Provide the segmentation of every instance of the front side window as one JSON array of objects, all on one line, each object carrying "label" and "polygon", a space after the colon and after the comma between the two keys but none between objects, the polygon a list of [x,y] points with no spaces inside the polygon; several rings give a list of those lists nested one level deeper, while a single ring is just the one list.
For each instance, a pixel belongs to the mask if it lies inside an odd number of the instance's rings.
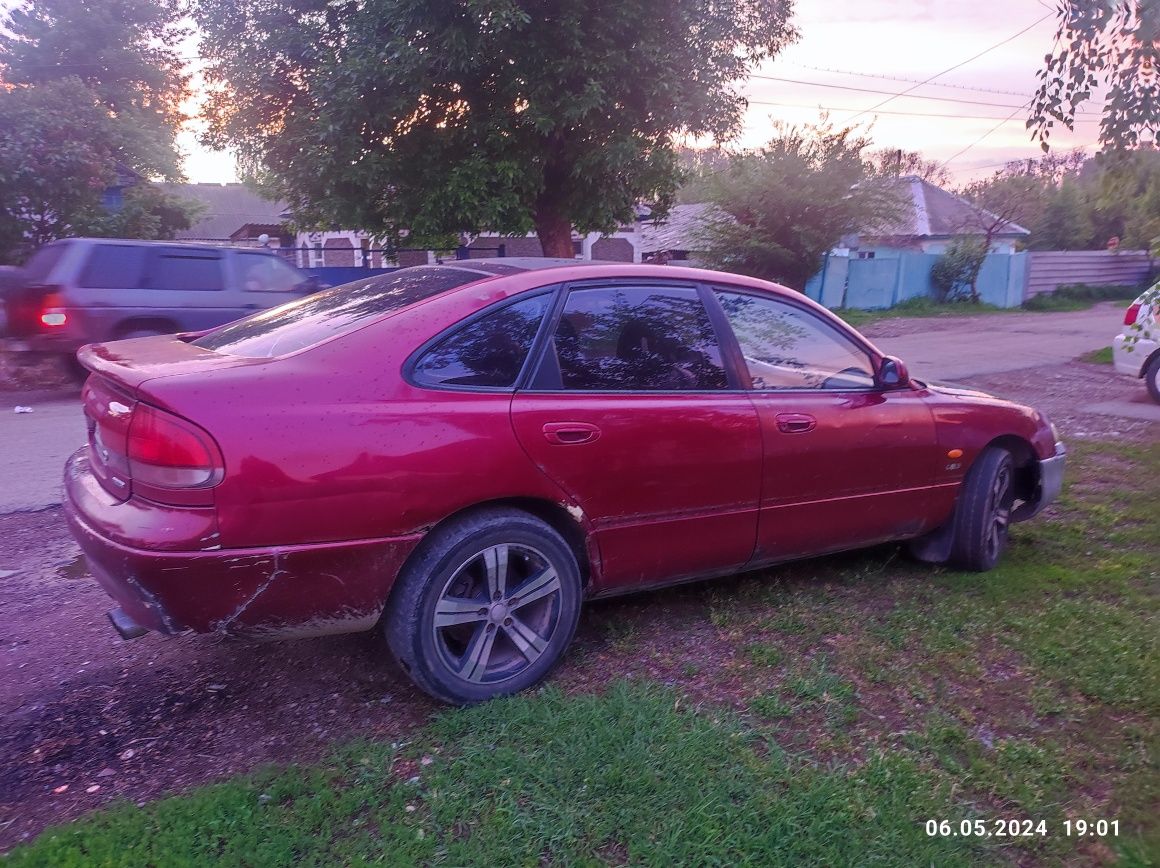
[{"label": "front side window", "polygon": [[245,291],[262,292],[290,292],[304,282],[304,276],[274,255],[257,253],[238,253],[238,257],[242,278],[242,286]]},{"label": "front side window", "polygon": [[716,295],[736,336],[755,390],[811,389],[826,390],[866,389],[875,386],[872,364],[869,355],[812,313],[778,300],[737,293],[718,291]]},{"label": "front side window", "polygon": [[576,289],[569,293],[552,341],[553,359],[547,360],[558,365],[558,384],[538,378],[537,387],[560,387],[570,390],[630,391],[719,390],[727,388],[727,380],[716,336],[698,293],[694,288],[645,287]]},{"label": "front side window", "polygon": [[491,310],[450,334],[421,356],[413,369],[414,380],[422,385],[509,388],[514,386],[526,360],[551,298],[551,294],[540,295]]}]

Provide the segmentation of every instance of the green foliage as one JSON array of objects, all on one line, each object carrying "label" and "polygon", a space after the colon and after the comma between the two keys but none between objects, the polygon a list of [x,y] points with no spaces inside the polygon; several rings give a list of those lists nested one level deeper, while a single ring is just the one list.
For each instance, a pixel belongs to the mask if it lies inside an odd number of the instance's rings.
[{"label": "green foliage", "polygon": [[1060,122],[1071,131],[1077,109],[1092,98],[1094,93],[1105,93],[1099,141],[1110,149],[1129,149],[1138,146],[1146,130],[1155,133],[1160,124],[1160,4],[1153,0],[1066,0],[1059,4],[1060,21],[1052,51],[1046,55],[1027,124],[1047,152],[1053,123]]},{"label": "green foliage", "polygon": [[725,270],[764,277],[800,290],[821,265],[823,255],[846,234],[897,221],[905,207],[896,186],[875,177],[862,152],[871,143],[853,127],[837,128],[824,119],[817,125],[798,127],[776,124],[777,136],[763,149],[733,155],[727,170],[713,175],[710,198],[721,212],[703,228],[703,259]]},{"label": "green foliage", "polygon": [[934,160],[928,160],[919,152],[893,148],[870,151],[867,156],[876,174],[885,177],[895,177],[915,175],[937,186],[949,187],[953,180],[953,176],[944,163]]},{"label": "green foliage", "polygon": [[11,8],[0,24],[0,262],[19,262],[37,245],[65,235],[133,235],[146,238],[171,237],[173,230],[190,225],[190,205],[144,185],[126,195],[125,209],[109,214],[101,204],[103,192],[121,174],[180,178],[180,155],[174,139],[183,117],[179,105],[187,94],[187,80],[174,47],[184,32],[176,25],[181,12],[174,0],[118,0],[96,5],[75,3],[70,0],[28,0]]},{"label": "green foliage", "polygon": [[302,223],[336,223],[385,234],[401,226],[422,234],[488,229],[517,234],[535,228],[548,255],[572,256],[570,229],[607,231],[632,218],[638,200],[649,197],[665,210],[679,176],[673,138],[681,133],[725,139],[738,129],[746,102],[734,88],[752,65],[773,56],[794,37],[788,0],[572,0],[566,3],[533,3],[516,0],[370,0],[360,3],[307,3],[279,0],[259,4],[200,0],[196,9],[211,88],[208,143],[234,146],[246,171],[287,201]]},{"label": "green foliage", "polygon": [[11,8],[0,24],[0,77],[10,86],[37,88],[64,80],[78,81],[91,93],[82,102],[95,102],[107,108],[109,122],[117,128],[117,161],[141,175],[180,179],[180,153],[173,139],[185,117],[180,105],[188,95],[188,77],[176,48],[186,32],[180,24],[183,10],[179,0],[103,0],[99,3],[79,3],[74,0],[24,0]]},{"label": "green foliage", "polygon": [[986,258],[988,247],[985,241],[975,236],[961,236],[952,240],[945,253],[941,254],[932,266],[931,279],[939,302],[952,302],[966,300],[978,303],[978,295],[974,284]]}]

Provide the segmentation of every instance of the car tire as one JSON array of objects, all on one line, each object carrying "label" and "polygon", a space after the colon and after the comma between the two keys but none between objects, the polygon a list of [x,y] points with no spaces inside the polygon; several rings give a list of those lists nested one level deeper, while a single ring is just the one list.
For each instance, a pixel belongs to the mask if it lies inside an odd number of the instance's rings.
[{"label": "car tire", "polygon": [[166,333],[155,329],[133,329],[124,332],[117,335],[116,340],[125,340],[146,337],[158,336]]},{"label": "car tire", "polygon": [[1011,453],[1002,448],[992,447],[987,449],[978,457],[968,473],[955,510],[955,530],[950,562],[954,567],[977,572],[988,571],[996,566],[1007,546],[1012,504],[1014,500],[1015,468]]},{"label": "car tire", "polygon": [[1146,366],[1144,372],[1143,376],[1150,396],[1154,402],[1160,403],[1160,352],[1154,354]]},{"label": "car tire", "polygon": [[399,575],[384,613],[382,625],[392,655],[418,686],[437,699],[456,705],[472,704],[521,691],[544,679],[559,661],[574,636],[582,601],[580,572],[575,554],[563,537],[550,526],[527,513],[512,509],[487,509],[462,517],[436,529],[425,539]]}]

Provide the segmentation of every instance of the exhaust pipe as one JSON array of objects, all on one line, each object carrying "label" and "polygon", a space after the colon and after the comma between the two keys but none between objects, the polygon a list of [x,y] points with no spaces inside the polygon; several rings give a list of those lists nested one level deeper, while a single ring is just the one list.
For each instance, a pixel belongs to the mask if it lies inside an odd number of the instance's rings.
[{"label": "exhaust pipe", "polygon": [[132,617],[121,608],[117,607],[106,614],[114,628],[124,640],[136,639],[150,631],[135,621]]}]

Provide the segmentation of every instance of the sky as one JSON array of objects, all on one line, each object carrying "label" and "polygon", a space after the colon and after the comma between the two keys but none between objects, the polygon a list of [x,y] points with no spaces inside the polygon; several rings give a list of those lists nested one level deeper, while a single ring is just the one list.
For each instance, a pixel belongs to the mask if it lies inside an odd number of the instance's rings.
[{"label": "sky", "polygon": [[[1007,161],[1039,156],[1040,150],[1025,127],[1026,105],[1037,87],[1036,71],[1055,41],[1056,18],[1053,4],[1040,0],[796,0],[794,22],[802,37],[774,60],[763,64],[740,90],[751,101],[737,145],[756,148],[771,137],[773,120],[799,124],[817,121],[822,108],[836,124],[863,123],[876,147],[921,151],[928,159],[945,161],[957,184],[988,174]],[[187,129],[179,140],[187,155],[186,172],[192,182],[224,182],[236,180],[231,157],[199,147],[194,129]],[[1074,133],[1057,127],[1052,136],[1053,149],[1085,148],[1090,154],[1096,150],[1099,103],[1084,104]],[[959,64],[963,64],[902,96],[889,98]]]}]

